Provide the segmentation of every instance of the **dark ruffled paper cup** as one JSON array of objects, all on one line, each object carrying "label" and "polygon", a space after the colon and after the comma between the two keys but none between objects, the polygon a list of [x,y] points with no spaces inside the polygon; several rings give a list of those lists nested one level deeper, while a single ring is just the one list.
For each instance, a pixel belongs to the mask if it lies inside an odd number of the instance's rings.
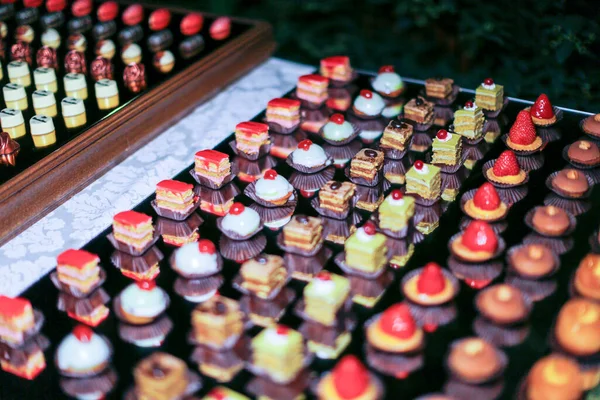
[{"label": "dark ruffled paper cup", "polygon": [[287,164],[295,170],[302,173],[307,174],[314,174],[318,172],[322,171],[328,167],[333,164],[333,159],[329,154],[324,163],[321,165],[310,167],[295,163],[293,160],[293,154],[290,154],[285,160]]},{"label": "dark ruffled paper cup", "polygon": [[106,236],[109,241],[116,250],[129,254],[132,256],[141,256],[153,246],[157,242],[160,237],[160,235],[156,230],[153,234],[152,240],[147,243],[143,248],[137,248],[133,246],[123,243],[117,240],[112,232]]},{"label": "dark ruffled paper cup", "polygon": [[244,295],[240,300],[240,308],[245,314],[249,316],[249,320],[250,326],[258,326],[267,327],[272,325],[278,321],[284,314],[286,309],[293,301],[296,295],[293,289],[285,287],[273,300],[267,300],[251,295]]},{"label": "dark ruffled paper cup", "polygon": [[534,171],[541,169],[544,165],[545,161],[545,157],[543,153],[534,154],[526,156],[516,155],[518,161],[520,166],[528,173]]},{"label": "dark ruffled paper cup", "polygon": [[568,199],[564,198],[553,193],[550,193],[544,200],[544,205],[550,205],[558,207],[568,212],[577,217],[578,216],[588,212],[592,207],[592,203],[586,200]]},{"label": "dark ruffled paper cup", "polygon": [[[48,338],[42,334],[38,334],[23,343],[23,344],[18,347],[13,348],[8,344],[0,341],[0,360],[8,362],[13,366],[17,368],[24,367],[29,361],[32,356],[36,355],[36,353],[46,351],[50,345],[50,342]],[[32,379],[40,373],[41,373],[43,369],[38,370],[30,373],[29,379]]]},{"label": "dark ruffled paper cup", "polygon": [[413,140],[413,136],[411,136],[405,144],[404,150],[401,150],[389,147],[382,146],[380,143],[378,146],[378,150],[383,152],[386,159],[391,160],[400,160],[404,158],[411,148]]},{"label": "dark ruffled paper cup", "polygon": [[455,173],[441,173],[441,197],[443,201],[451,202],[455,200],[459,193],[462,183],[466,179],[466,175],[463,170],[459,170]]},{"label": "dark ruffled paper cup", "polygon": [[202,211],[219,216],[223,216],[226,214],[233,203],[233,199],[239,194],[241,193],[238,187],[232,182],[218,190],[214,190],[203,188],[200,193],[201,202],[200,207]]},{"label": "dark ruffled paper cup", "polygon": [[490,160],[485,163],[482,168],[483,176],[484,174],[485,179],[497,188],[506,189],[518,187],[526,185],[529,180],[529,174],[526,174],[525,179],[521,182],[513,184],[509,183],[503,183],[493,180],[488,177],[488,170],[492,169],[496,159]]},{"label": "dark ruffled paper cup", "polygon": [[[158,266],[159,262],[165,257],[156,246],[154,246],[141,256],[137,257],[118,251],[113,252],[111,256],[111,261],[116,268],[120,269],[122,274],[133,279],[154,279],[159,274],[160,270]],[[148,274],[152,274],[149,277]]]},{"label": "dark ruffled paper cup", "polygon": [[444,98],[439,98],[427,96],[425,88],[420,89],[419,94],[420,96],[425,98],[428,101],[440,106],[451,106],[455,102],[458,95],[460,91],[460,87],[456,84],[453,84],[451,92]]},{"label": "dark ruffled paper cup", "polygon": [[[198,367],[201,373],[214,379],[219,382],[229,382],[244,368],[244,360],[240,357],[235,349],[223,349],[219,350],[204,346],[197,346],[190,357],[191,361],[198,364]],[[250,345],[244,337],[235,344],[239,347]]]},{"label": "dark ruffled paper cup", "polygon": [[598,231],[596,230],[590,236],[588,240],[588,242],[590,246],[592,252],[596,254],[600,254],[600,236]]},{"label": "dark ruffled paper cup", "polygon": [[560,234],[556,235],[547,234],[539,231],[533,224],[533,218],[535,213],[541,206],[537,206],[527,212],[524,219],[525,223],[531,230],[535,231],[538,235],[551,238],[561,238],[569,236],[575,231],[577,225],[577,221],[575,217],[567,211],[565,211],[569,220],[569,226],[566,231]]},{"label": "dark ruffled paper cup", "polygon": [[319,109],[324,106],[325,102],[326,104],[326,99],[321,102],[317,103],[302,99],[298,97],[297,91],[294,91],[288,96],[292,99],[299,100],[301,103],[301,109],[315,110]]},{"label": "dark ruffled paper cup", "polygon": [[300,129],[306,132],[317,135],[322,127],[328,122],[329,117],[332,113],[331,110],[326,107],[321,107],[321,108],[312,110],[303,108],[301,111],[301,120]]},{"label": "dark ruffled paper cup", "polygon": [[198,228],[202,225],[204,221],[198,213],[194,213],[182,222],[175,221],[160,217],[157,220],[157,231],[162,235],[163,241],[165,244],[178,247],[184,244],[197,241],[199,237]]},{"label": "dark ruffled paper cup", "polygon": [[529,279],[516,275],[511,274],[506,276],[505,283],[509,284],[519,289],[533,301],[537,302],[541,301],[550,296],[557,290],[558,285],[555,279]]},{"label": "dark ruffled paper cup", "polygon": [[119,337],[124,341],[135,345],[139,347],[160,347],[164,341],[166,337],[171,331],[174,325],[168,316],[164,315],[148,325],[132,325],[121,322],[118,328]]},{"label": "dark ruffled paper cup", "polygon": [[[242,182],[249,183],[258,179],[269,169],[273,168],[277,163],[275,159],[271,156],[267,156],[255,161],[248,160],[242,157],[234,157],[233,164],[237,166],[238,170],[237,178]],[[238,191],[235,195],[239,194],[239,189]]]},{"label": "dark ruffled paper cup", "polygon": [[269,130],[270,134],[271,132],[282,135],[288,135],[293,133],[298,129],[300,125],[300,121],[295,125],[291,127],[285,127],[281,125],[278,123],[272,121],[268,121],[266,118],[262,121],[269,126]]},{"label": "dark ruffled paper cup", "polygon": [[429,130],[433,125],[435,118],[433,114],[433,112],[430,118],[430,119],[421,123],[411,120],[405,117],[405,121],[413,126],[414,131],[419,132],[425,132]]},{"label": "dark ruffled paper cup", "polygon": [[194,203],[191,209],[184,213],[179,213],[174,211],[159,207],[156,200],[151,200],[151,205],[154,210],[158,216],[176,221],[183,221],[187,219],[191,214],[195,212],[200,205],[201,200],[199,196],[194,200]]},{"label": "dark ruffled paper cup", "polygon": [[422,306],[409,301],[407,303],[418,325],[422,327],[427,332],[433,332],[440,326],[448,325],[449,324],[456,319],[458,312],[456,304],[452,302],[438,306]]},{"label": "dark ruffled paper cup", "polygon": [[405,174],[407,169],[407,160],[394,160],[384,159],[383,171],[384,177],[389,183],[396,185],[404,185],[406,182]]},{"label": "dark ruffled paper cup", "polygon": [[493,119],[489,119],[484,122],[483,129],[483,137],[486,143],[493,144],[501,134],[501,129],[500,124],[497,120]]},{"label": "dark ruffled paper cup", "polygon": [[408,262],[412,256],[414,252],[414,247],[413,240],[414,232],[407,237],[402,239],[397,239],[389,237],[386,237],[386,245],[388,248],[389,263],[389,267],[393,269],[398,269],[404,267]]},{"label": "dark ruffled paper cup", "polygon": [[323,270],[324,266],[332,256],[333,252],[328,247],[323,247],[321,251],[312,257],[306,257],[291,253],[284,253],[284,264],[288,270],[289,275],[294,279],[307,282],[311,281],[313,277]]},{"label": "dark ruffled paper cup", "polygon": [[262,206],[267,207],[277,207],[296,206],[297,202],[297,195],[293,189],[291,195],[286,202],[282,205],[276,205],[271,202],[264,200],[257,196],[255,188],[256,182],[253,182],[248,184],[244,190],[244,194],[252,200]]},{"label": "dark ruffled paper cup", "polygon": [[221,274],[217,274],[208,277],[202,278],[187,279],[182,277],[177,278],[174,283],[174,291],[188,301],[195,303],[199,303],[207,300],[216,294],[217,290],[221,287],[224,282],[224,280]]},{"label": "dark ruffled paper cup", "polygon": [[263,224],[263,225],[271,230],[277,230],[284,226],[291,218],[294,212],[295,208],[294,206],[290,206],[280,207],[274,208],[264,207],[256,203],[252,203],[249,207],[258,213]]},{"label": "dark ruffled paper cup", "polygon": [[307,138],[307,134],[303,131],[298,130],[293,134],[283,135],[285,134],[278,134],[274,133],[270,134],[272,145],[270,152],[271,156],[281,159],[286,159],[297,147],[299,143],[303,140]]},{"label": "dark ruffled paper cup", "polygon": [[473,328],[476,334],[482,338],[497,346],[506,347],[513,347],[523,343],[529,334],[530,330],[530,326],[526,323],[508,326],[498,325],[480,316],[476,318],[473,324]]},{"label": "dark ruffled paper cup", "polygon": [[219,241],[219,246],[221,254],[225,259],[236,261],[244,261],[254,257],[261,253],[266,248],[267,240],[264,234],[258,234],[246,240],[235,240],[228,237],[223,234]]},{"label": "dark ruffled paper cup", "polygon": [[438,227],[442,211],[440,203],[438,202],[431,206],[422,206],[417,204],[415,207],[415,213],[413,217],[413,223],[417,231],[425,235],[432,233]]},{"label": "dark ruffled paper cup", "polygon": [[553,181],[560,171],[555,171],[548,176],[545,181],[545,186],[549,189],[554,193],[559,196],[568,199],[586,199],[590,197],[594,185],[593,181],[589,175],[585,175],[588,182],[589,188],[587,191],[581,194],[572,194],[562,190],[560,188],[556,187],[552,184]]},{"label": "dark ruffled paper cup", "polygon": [[444,385],[443,389],[445,393],[453,398],[462,399],[494,400],[500,398],[505,386],[504,381],[502,378],[497,379],[493,381],[478,385],[466,383],[456,378],[450,378]]},{"label": "dark ruffled paper cup", "polygon": [[238,165],[232,162],[231,167],[230,174],[225,177],[221,183],[217,184],[213,181],[201,175],[197,174],[194,168],[190,169],[189,173],[199,185],[215,190],[221,189],[224,186],[230,182],[237,176],[239,172]]},{"label": "dark ruffled paper cup", "polygon": [[284,237],[284,232],[282,231],[277,235],[276,242],[277,246],[283,251],[287,253],[292,253],[303,256],[308,257],[313,256],[320,252],[323,247],[324,243],[324,237],[323,232],[320,239],[313,249],[309,250],[302,249],[292,246],[286,245]]},{"label": "dark ruffled paper cup", "polygon": [[356,202],[355,206],[356,208],[371,212],[375,211],[384,200],[382,184],[372,187],[357,185],[355,195]]},{"label": "dark ruffled paper cup", "polygon": [[328,144],[335,146],[342,146],[346,145],[350,143],[359,136],[360,129],[354,122],[348,121],[353,127],[353,131],[351,135],[344,139],[340,140],[333,140],[325,137],[323,127],[319,130],[318,135],[320,137]]},{"label": "dark ruffled paper cup", "polygon": [[350,282],[352,300],[353,302],[366,308],[371,308],[375,306],[378,301],[392,282],[394,278],[393,272],[384,268],[382,274],[375,278],[367,278],[357,275],[347,275]]},{"label": "dark ruffled paper cup", "polygon": [[310,203],[313,208],[319,215],[330,218],[342,220],[346,219],[351,214],[353,206],[354,208],[358,199],[354,196],[351,200],[349,205],[347,209],[343,212],[338,212],[328,209],[324,208],[320,206],[320,202],[318,197],[311,199]]},{"label": "dark ruffled paper cup", "polygon": [[510,207],[524,199],[528,193],[528,186],[521,186],[519,187],[510,188],[506,189],[500,188],[495,188],[498,194],[502,201],[507,203]]},{"label": "dark ruffled paper cup", "polygon": [[285,384],[280,384],[273,381],[265,376],[256,376],[246,385],[246,390],[257,398],[264,399],[280,400],[295,399],[300,399],[310,384],[310,371],[304,369],[291,381]]},{"label": "dark ruffled paper cup", "polygon": [[58,273],[55,271],[50,274],[50,278],[55,287],[60,291],[68,294],[74,297],[79,299],[87,297],[92,293],[98,288],[103,285],[106,280],[106,271],[100,266],[99,274],[99,278],[97,282],[84,292],[77,288],[60,282],[58,277]]},{"label": "dark ruffled paper cup", "polygon": [[343,245],[348,237],[349,237],[357,230],[356,225],[362,221],[362,216],[354,211],[352,214],[345,219],[341,220],[336,218],[323,218],[323,225],[324,223],[323,234],[326,242]]},{"label": "dark ruffled paper cup", "polygon": [[472,145],[464,145],[463,148],[464,165],[467,169],[472,170],[477,162],[484,158],[485,152],[486,154],[487,148],[486,143],[479,143],[481,144],[470,146]]},{"label": "dark ruffled paper cup", "polygon": [[344,171],[345,176],[353,183],[357,185],[373,187],[378,185],[383,179],[383,174],[382,169],[378,171],[373,179],[369,179],[361,177],[353,177],[351,174],[351,167],[347,166]]},{"label": "dark ruffled paper cup", "polygon": [[508,105],[509,101],[509,100],[508,96],[504,96],[504,98],[502,106],[500,109],[494,111],[490,110],[483,109],[483,112],[486,118],[493,118],[491,119],[497,118],[506,107]]},{"label": "dark ruffled paper cup", "polygon": [[357,140],[352,141],[346,145],[339,146],[328,144],[324,144],[323,147],[326,153],[332,156],[334,160],[334,166],[339,169],[343,169],[357,153],[361,150],[362,146],[361,142]]},{"label": "dark ruffled paper cup", "polygon": [[441,128],[447,126],[453,119],[453,115],[454,113],[451,107],[436,105],[434,108],[434,125]]},{"label": "dark ruffled paper cup", "polygon": [[502,261],[497,261],[474,264],[469,264],[462,262],[451,256],[448,258],[447,263],[448,267],[457,278],[462,280],[471,287],[475,289],[480,289],[489,285],[494,280],[499,277],[503,269],[503,265]]},{"label": "dark ruffled paper cup", "polygon": [[571,145],[568,145],[563,148],[562,152],[562,156],[565,161],[566,161],[572,166],[578,169],[586,170],[595,168],[600,166],[600,161],[594,164],[586,164],[575,161],[568,157],[568,150],[570,146]]},{"label": "dark ruffled paper cup", "polygon": [[110,301],[110,297],[103,288],[99,288],[90,294],[85,298],[77,298],[66,293],[62,292],[59,295],[57,303],[57,308],[59,311],[63,311],[78,317],[84,318],[89,317],[97,308],[106,304]]},{"label": "dark ruffled paper cup", "polygon": [[330,167],[319,172],[311,174],[307,174],[298,172],[293,172],[289,179],[290,184],[299,191],[302,196],[309,198],[311,197],[322,187],[329,181],[332,180],[335,173],[334,167]]},{"label": "dark ruffled paper cup", "polygon": [[541,244],[546,246],[552,250],[555,254],[561,255],[568,252],[573,248],[574,244],[573,238],[569,237],[555,238],[543,236],[536,233],[530,233],[523,239],[523,243],[528,244]]},{"label": "dark ruffled paper cup", "polygon": [[431,148],[433,141],[430,135],[424,132],[415,132],[412,137],[412,140],[410,144],[409,150],[415,152],[421,153],[426,152]]},{"label": "dark ruffled paper cup", "polygon": [[109,368],[100,374],[92,377],[84,378],[61,378],[59,384],[63,392],[70,397],[79,398],[94,398],[99,394],[105,396],[113,390],[118,380],[116,372],[113,368]]},{"label": "dark ruffled paper cup", "polygon": [[359,136],[362,142],[366,144],[370,144],[374,142],[382,136],[383,132],[386,127],[388,120],[382,117],[380,118],[365,120],[350,117],[350,122],[359,128],[360,131]]},{"label": "dark ruffled paper cup", "polygon": [[269,153],[272,145],[271,143],[260,146],[259,151],[256,153],[249,154],[238,150],[236,144],[236,140],[229,141],[229,145],[235,155],[241,157],[245,158],[252,161],[255,161],[263,157]]},{"label": "dark ruffled paper cup", "polygon": [[562,136],[560,129],[559,129],[555,127],[536,127],[536,130],[540,137],[544,140],[549,143],[552,143],[561,140]]},{"label": "dark ruffled paper cup", "polygon": [[394,353],[382,351],[367,343],[365,346],[365,350],[367,363],[370,367],[383,374],[398,379],[406,379],[411,373],[420,369],[424,366],[425,357],[421,350],[410,353]]},{"label": "dark ruffled paper cup", "polygon": [[335,263],[345,274],[360,277],[364,279],[375,279],[381,276],[386,271],[386,267],[382,268],[375,272],[368,272],[357,270],[353,268],[346,263],[346,256],[345,251],[341,251],[341,252],[337,254],[334,258]]}]

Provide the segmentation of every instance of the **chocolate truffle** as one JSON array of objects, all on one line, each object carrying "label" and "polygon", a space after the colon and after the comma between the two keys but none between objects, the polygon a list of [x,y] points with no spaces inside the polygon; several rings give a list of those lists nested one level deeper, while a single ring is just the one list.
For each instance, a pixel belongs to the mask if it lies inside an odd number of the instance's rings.
[{"label": "chocolate truffle", "polygon": [[588,191],[589,187],[589,183],[585,175],[581,172],[575,169],[565,169],[558,172],[553,178],[551,184],[553,188],[570,196],[575,197],[580,197]]},{"label": "chocolate truffle", "polygon": [[600,352],[600,304],[594,302],[590,300],[581,298],[577,298],[570,300],[564,304],[559,313],[556,321],[555,330],[555,336],[557,341],[564,350],[576,356],[592,356]]},{"label": "chocolate truffle", "polygon": [[534,364],[527,377],[527,399],[532,400],[575,400],[580,398],[582,394],[582,378],[580,370],[577,364],[573,361],[563,356],[553,354],[539,360]]},{"label": "chocolate truffle", "polygon": [[576,271],[573,284],[576,292],[580,295],[587,298],[600,301],[600,255],[590,253],[583,258]]},{"label": "chocolate truffle", "polygon": [[513,251],[509,253],[509,261],[514,270],[521,275],[526,277],[537,278],[545,275],[551,272],[556,266],[556,262],[553,252],[547,247],[540,244],[525,244],[527,245],[520,246]]},{"label": "chocolate truffle", "polygon": [[566,211],[554,206],[542,206],[535,209],[532,219],[532,224],[535,230],[542,235],[555,236],[559,236],[565,233],[570,228],[570,219]]},{"label": "chocolate truffle", "polygon": [[507,284],[498,284],[488,288],[481,292],[476,298],[476,307],[482,315],[493,322],[500,324],[512,324],[524,320],[528,315],[530,310],[521,291],[517,288]]},{"label": "chocolate truffle", "polygon": [[576,163],[593,166],[600,162],[600,151],[597,145],[593,142],[586,140],[580,140],[575,142],[570,145],[567,152],[568,158],[572,161]]},{"label": "chocolate truffle", "polygon": [[452,373],[458,378],[466,382],[481,383],[489,380],[499,373],[503,366],[503,362],[499,351],[493,345],[482,339],[477,337],[472,337],[459,340],[453,343],[447,360],[448,366]]}]

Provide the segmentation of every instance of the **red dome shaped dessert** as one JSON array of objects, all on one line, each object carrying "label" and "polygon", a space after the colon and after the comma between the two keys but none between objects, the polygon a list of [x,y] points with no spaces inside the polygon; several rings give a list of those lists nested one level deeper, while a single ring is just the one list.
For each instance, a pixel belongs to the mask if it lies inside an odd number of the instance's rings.
[{"label": "red dome shaped dessert", "polygon": [[462,234],[457,235],[455,239],[451,242],[450,249],[454,256],[469,262],[481,262],[490,260],[495,254],[498,249],[499,242],[495,232],[489,224],[484,221],[475,220],[470,223]]},{"label": "red dome shaped dessert", "polygon": [[391,306],[378,316],[366,329],[366,336],[370,345],[382,351],[394,353],[402,353],[414,351],[422,346],[424,335],[422,329],[418,327],[407,304],[399,303]]},{"label": "red dome shaped dessert", "polygon": [[472,199],[468,199],[464,204],[463,209],[468,216],[474,219],[490,222],[504,218],[508,211],[508,205],[501,200],[494,186],[490,182],[486,182],[478,188]]},{"label": "red dome shaped dessert", "polygon": [[492,182],[500,184],[518,185],[524,182],[527,178],[527,174],[520,166],[517,158],[514,152],[510,150],[506,150],[495,160],[492,167],[485,171],[486,177]]},{"label": "red dome shaped dessert", "polygon": [[411,272],[403,282],[402,287],[403,292],[410,301],[417,304],[425,306],[431,306],[440,305],[449,301],[457,294],[456,286],[451,279],[451,275],[446,273],[436,262],[430,262],[420,269]]}]

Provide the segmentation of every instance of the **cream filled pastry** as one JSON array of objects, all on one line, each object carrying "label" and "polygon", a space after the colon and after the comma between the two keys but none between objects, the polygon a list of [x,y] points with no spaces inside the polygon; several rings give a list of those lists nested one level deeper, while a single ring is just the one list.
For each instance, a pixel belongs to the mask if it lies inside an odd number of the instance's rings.
[{"label": "cream filled pastry", "polygon": [[219,271],[216,248],[210,240],[202,239],[197,242],[186,244],[176,250],[174,266],[172,266],[175,271],[185,276],[194,275],[202,275],[207,276],[215,274]]},{"label": "cream filled pastry", "polygon": [[48,146],[52,145],[56,143],[56,134],[54,124],[52,118],[45,115],[36,115],[30,119],[30,127],[31,133],[35,147],[39,148]]},{"label": "cream filled pastry", "polygon": [[297,149],[292,152],[292,161],[297,164],[307,167],[314,167],[321,166],[325,164],[327,160],[327,156],[325,152],[322,147],[318,145],[307,139],[299,142]]},{"label": "cream filled pastry", "polygon": [[65,91],[67,96],[81,99],[86,100],[88,96],[87,83],[84,75],[77,73],[69,73],[64,76],[63,81]]},{"label": "cream filled pastry", "polygon": [[95,90],[98,107],[102,110],[106,110],[116,108],[119,104],[119,94],[118,87],[116,81],[107,79],[102,79],[95,83]]},{"label": "cream filled pastry", "polygon": [[127,45],[123,48],[121,56],[123,61],[126,65],[133,63],[139,63],[142,58],[142,51],[139,45],[135,44],[136,43],[132,43]]},{"label": "cream filled pastry", "polygon": [[57,114],[57,109],[55,97],[53,92],[45,90],[37,90],[32,93],[33,106],[35,111],[37,115],[45,115],[49,117],[55,117]]},{"label": "cream filled pastry", "polygon": [[15,83],[24,86],[22,87],[27,87],[31,85],[31,80],[29,66],[26,62],[22,61],[11,61],[7,66],[8,75],[11,83]]},{"label": "cream filled pastry", "polygon": [[60,46],[61,41],[61,37],[57,30],[52,28],[51,28],[44,31],[41,36],[41,40],[43,45],[46,46],[56,49]]},{"label": "cream filled pastry", "polygon": [[22,137],[26,135],[26,131],[23,116],[21,111],[17,109],[5,108],[0,113],[0,124],[3,131],[8,133],[12,139],[17,139]]},{"label": "cream filled pastry", "polygon": [[257,212],[250,208],[245,207],[242,203],[234,203],[228,213],[228,214],[223,217],[221,224],[223,230],[235,233],[241,236],[245,236],[250,234],[256,230],[260,225],[260,218]]},{"label": "cream filled pastry", "polygon": [[3,94],[5,102],[7,108],[11,108],[19,110],[27,110],[28,104],[27,95],[23,86],[17,83],[7,83],[3,88]]},{"label": "cream filled pastry", "polygon": [[404,84],[399,74],[396,73],[393,66],[389,65],[381,67],[378,74],[372,82],[372,86],[374,90],[386,96],[394,97],[399,95],[404,89]]},{"label": "cream filled pastry", "polygon": [[63,117],[66,127],[70,129],[85,125],[87,122],[86,111],[84,103],[82,99],[71,97],[67,97],[61,100],[61,108]]},{"label": "cream filled pastry", "polygon": [[110,362],[111,352],[110,346],[105,338],[93,332],[92,329],[84,325],[77,325],[73,331],[62,340],[56,352],[56,364],[60,371],[65,374],[89,374],[102,372]]},{"label": "cream filled pastry", "polygon": [[322,133],[324,138],[331,141],[342,141],[347,139],[352,136],[354,132],[354,128],[350,122],[346,121],[343,115],[336,113],[331,116],[328,122],[324,125]]},{"label": "cream filled pastry", "polygon": [[280,175],[274,170],[271,169],[266,171],[262,177],[256,181],[255,188],[255,193],[258,198],[276,205],[281,205],[285,204],[293,192],[293,188],[289,182],[284,177]]},{"label": "cream filled pastry", "polygon": [[154,281],[141,280],[131,284],[124,289],[119,295],[121,304],[121,311],[128,322],[135,323],[145,323],[150,322],[164,312],[168,304],[168,294],[161,288],[157,286]]},{"label": "cream filled pastry", "polygon": [[46,90],[55,93],[57,92],[58,88],[57,80],[55,70],[51,68],[40,67],[35,69],[33,74],[34,78],[35,85],[37,90]]},{"label": "cream filled pastry", "polygon": [[369,90],[364,89],[360,91],[360,95],[354,100],[353,107],[354,112],[359,116],[364,115],[362,116],[374,117],[380,115],[385,107],[385,103],[380,95]]}]

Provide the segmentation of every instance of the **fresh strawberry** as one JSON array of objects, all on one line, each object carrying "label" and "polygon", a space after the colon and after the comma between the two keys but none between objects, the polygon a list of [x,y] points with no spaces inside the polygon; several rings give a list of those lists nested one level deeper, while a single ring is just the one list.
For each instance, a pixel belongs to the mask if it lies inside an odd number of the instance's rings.
[{"label": "fresh strawberry", "polygon": [[532,117],[535,117],[539,119],[550,119],[554,117],[554,113],[552,105],[549,99],[546,94],[542,93],[537,99],[530,109],[530,113]]},{"label": "fresh strawberry", "polygon": [[521,110],[517,116],[515,121],[510,130],[509,134],[510,142],[521,145],[530,145],[535,141],[536,137],[536,132],[535,127],[532,121],[531,116],[526,110]]},{"label": "fresh strawberry", "polygon": [[493,171],[496,176],[514,176],[518,175],[520,171],[520,167],[518,161],[514,152],[510,150],[505,150],[496,160],[493,167]]},{"label": "fresh strawberry", "polygon": [[502,203],[496,190],[492,184],[488,182],[486,182],[477,190],[473,198],[473,202],[476,207],[483,210],[496,210],[500,205]]},{"label": "fresh strawberry", "polygon": [[434,295],[439,293],[443,291],[445,287],[446,283],[441,267],[435,262],[430,262],[426,264],[419,276],[417,282],[417,289],[419,293],[429,295]]},{"label": "fresh strawberry", "polygon": [[462,242],[464,246],[473,251],[484,251],[493,253],[497,250],[498,244],[498,240],[495,233],[489,224],[483,221],[477,220],[473,220],[467,227],[462,236]]},{"label": "fresh strawberry", "polygon": [[382,330],[389,335],[402,339],[406,339],[411,338],[417,328],[416,323],[408,306],[402,302],[391,306],[382,313],[379,323]]}]

